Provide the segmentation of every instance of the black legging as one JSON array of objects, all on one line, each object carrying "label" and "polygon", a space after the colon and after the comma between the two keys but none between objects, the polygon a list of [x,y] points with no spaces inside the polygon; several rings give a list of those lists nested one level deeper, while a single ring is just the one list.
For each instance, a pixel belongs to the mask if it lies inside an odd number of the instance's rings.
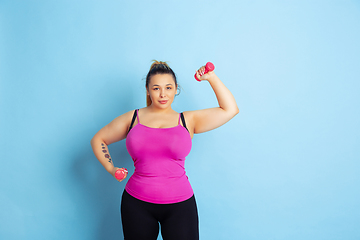
[{"label": "black legging", "polygon": [[159,232],[159,222],[161,226],[161,232],[163,240],[199,240],[198,220],[198,216],[196,203],[194,195],[189,199],[182,202],[170,204],[156,204],[143,201],[133,197],[124,190],[122,197],[121,208],[121,215],[124,237],[125,240],[156,240]]}]

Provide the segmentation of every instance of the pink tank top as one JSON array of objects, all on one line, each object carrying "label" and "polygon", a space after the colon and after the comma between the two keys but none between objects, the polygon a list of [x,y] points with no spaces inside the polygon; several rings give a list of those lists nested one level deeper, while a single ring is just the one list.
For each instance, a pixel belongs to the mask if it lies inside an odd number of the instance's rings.
[{"label": "pink tank top", "polygon": [[138,199],[152,203],[165,204],[180,202],[189,199],[194,194],[185,171],[185,158],[190,152],[192,144],[191,138],[189,132],[180,123],[180,118],[177,126],[169,128],[152,128],[141,124],[137,113],[138,124],[133,127],[127,135],[126,144],[127,149],[134,162],[135,169],[134,173],[127,182],[125,189],[129,194]]}]

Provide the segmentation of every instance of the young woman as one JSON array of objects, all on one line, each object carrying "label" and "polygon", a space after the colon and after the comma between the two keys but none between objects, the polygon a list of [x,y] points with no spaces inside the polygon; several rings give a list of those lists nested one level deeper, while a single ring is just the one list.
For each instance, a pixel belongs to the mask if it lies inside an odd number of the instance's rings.
[{"label": "young woman", "polygon": [[214,129],[226,123],[237,114],[239,110],[234,97],[213,71],[206,73],[204,66],[197,70],[196,75],[199,80],[209,82],[217,98],[219,107],[193,111],[186,111],[180,114],[173,110],[171,106],[178,89],[178,84],[174,71],[164,62],[154,61],[146,77],[147,107],[128,112],[116,118],[94,135],[91,141],[92,148],[96,157],[104,167],[116,180],[121,181],[127,177],[126,171],[123,179],[117,179],[114,174],[119,168],[115,167],[108,151],[108,145],[126,138],[126,147],[134,162],[135,171],[126,184],[121,203],[121,214],[124,236],[125,240],[156,240],[159,232],[159,222],[161,226],[161,233],[164,240],[195,240],[199,239],[197,207],[193,191],[186,175],[184,167],[185,159],[191,149],[193,135]]}]

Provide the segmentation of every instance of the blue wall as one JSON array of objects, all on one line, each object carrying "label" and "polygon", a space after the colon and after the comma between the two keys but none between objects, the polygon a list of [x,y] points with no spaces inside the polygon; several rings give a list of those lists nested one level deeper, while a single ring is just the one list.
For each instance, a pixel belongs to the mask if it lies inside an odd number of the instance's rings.
[{"label": "blue wall", "polygon": [[[187,159],[187,172],[195,192],[199,209],[201,239],[290,240],[307,240],[360,239],[360,162],[360,132],[359,128],[360,108],[360,1],[175,1],[28,1],[2,0],[0,4],[0,147],[1,157],[0,180],[0,239],[68,239],[85,240],[123,239],[119,211],[120,197],[126,182],[118,183],[103,169],[92,153],[90,140],[98,130],[122,113],[145,106],[144,79],[152,59],[167,60],[178,76],[183,91],[175,100],[173,108],[178,111],[192,110],[217,106],[216,98],[207,82],[198,83],[193,77],[195,70],[210,60],[216,65],[216,73],[234,94],[241,112],[224,127],[194,137],[192,150]],[[134,171],[123,141],[109,146],[115,165]]]}]

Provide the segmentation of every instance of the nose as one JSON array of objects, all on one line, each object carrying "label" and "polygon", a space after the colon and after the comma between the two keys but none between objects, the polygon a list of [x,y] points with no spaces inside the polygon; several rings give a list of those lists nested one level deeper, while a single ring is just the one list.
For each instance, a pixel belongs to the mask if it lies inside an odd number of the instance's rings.
[{"label": "nose", "polygon": [[161,90],[160,95],[161,98],[164,98],[166,96],[165,91],[166,90]]}]

